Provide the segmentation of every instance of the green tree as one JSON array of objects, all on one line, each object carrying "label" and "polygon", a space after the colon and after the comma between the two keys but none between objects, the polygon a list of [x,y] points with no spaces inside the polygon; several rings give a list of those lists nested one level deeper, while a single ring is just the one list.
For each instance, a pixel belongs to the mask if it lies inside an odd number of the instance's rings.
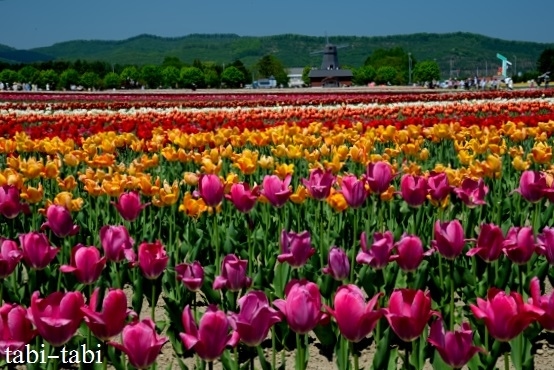
[{"label": "green tree", "polygon": [[14,82],[19,82],[17,81],[19,77],[19,76],[17,72],[11,69],[3,69],[0,73],[0,81],[11,86]]},{"label": "green tree", "polygon": [[178,68],[174,66],[167,66],[162,69],[162,78],[164,87],[177,88],[179,83],[180,76],[180,72]]},{"label": "green tree", "polygon": [[546,48],[540,55],[537,61],[537,69],[540,74],[543,74],[550,71],[554,78],[554,49],[552,48]]},{"label": "green tree", "polygon": [[306,86],[310,86],[311,85],[311,81],[309,77],[309,74],[312,69],[312,67],[308,65],[309,66],[305,66],[302,73],[302,79],[304,83]]},{"label": "green tree", "polygon": [[379,84],[389,84],[387,83],[393,84],[397,83],[398,79],[398,72],[394,67],[390,66],[382,66],[377,69],[375,78],[375,82]]},{"label": "green tree", "polygon": [[45,69],[47,70],[43,70],[40,72],[39,81],[39,86],[42,88],[46,89],[48,85],[50,90],[54,90],[58,84],[59,80],[59,76],[57,72],[53,69]]},{"label": "green tree", "polygon": [[230,64],[228,65],[231,66],[236,67],[243,75],[244,76],[242,81],[240,82],[244,85],[250,83],[252,79],[251,74],[251,73],[246,67],[241,60],[237,59]]},{"label": "green tree", "polygon": [[377,72],[382,67],[394,67],[397,71],[397,75],[395,79],[387,82],[398,84],[406,83],[408,80],[410,61],[413,69],[417,62],[414,56],[404,51],[404,49],[400,47],[395,48],[385,49],[381,48],[374,50],[366,60],[364,64],[366,66],[370,65],[374,67]]},{"label": "green tree", "polygon": [[192,88],[193,86],[200,87],[204,87],[204,83],[205,77],[203,71],[196,67],[183,67],[180,72],[180,80],[183,86],[187,88]]},{"label": "green tree", "polygon": [[80,84],[84,87],[88,89],[89,88],[96,88],[100,87],[102,80],[97,73],[90,71],[82,74],[80,80]]},{"label": "green tree", "polygon": [[104,80],[104,86],[109,89],[120,88],[121,84],[121,80],[120,76],[116,73],[112,72],[110,72],[105,75]]},{"label": "green tree", "polygon": [[24,83],[28,83],[35,84],[37,83],[40,75],[40,71],[38,69],[31,65],[26,65],[18,71],[19,76],[19,80]]},{"label": "green tree", "polygon": [[353,70],[353,83],[357,85],[366,85],[371,82],[375,81],[377,73],[375,69],[372,65],[365,65],[360,67]]},{"label": "green tree", "polygon": [[173,56],[166,56],[163,61],[162,63],[162,67],[167,67],[171,66],[176,68],[179,69],[183,66],[183,62],[177,57]]},{"label": "green tree", "polygon": [[148,88],[153,89],[157,89],[162,83],[162,75],[160,67],[156,65],[151,64],[143,65],[140,71],[140,76],[139,80],[143,82]]},{"label": "green tree", "polygon": [[126,66],[122,71],[120,75],[121,80],[124,84],[126,88],[129,88],[136,85],[138,82],[140,75],[139,70],[134,66]]},{"label": "green tree", "polygon": [[234,66],[226,67],[221,76],[221,82],[225,84],[228,88],[235,88],[240,87],[244,80],[244,76],[242,72],[238,68]]},{"label": "green tree", "polygon": [[204,73],[204,77],[205,85],[209,88],[216,88],[220,86],[221,82],[220,78],[218,74],[215,69],[207,69]]},{"label": "green tree", "polygon": [[80,75],[78,73],[75,69],[69,68],[61,73],[60,75],[59,82],[61,88],[69,89],[72,85],[76,85],[78,84],[80,79]]},{"label": "green tree", "polygon": [[259,60],[256,64],[255,67],[261,77],[268,78],[272,76],[276,79],[278,85],[288,86],[288,78],[287,73],[282,62],[273,55],[266,55]]},{"label": "green tree", "polygon": [[440,79],[440,69],[436,61],[422,61],[415,66],[413,72],[413,80],[422,83],[436,81]]}]

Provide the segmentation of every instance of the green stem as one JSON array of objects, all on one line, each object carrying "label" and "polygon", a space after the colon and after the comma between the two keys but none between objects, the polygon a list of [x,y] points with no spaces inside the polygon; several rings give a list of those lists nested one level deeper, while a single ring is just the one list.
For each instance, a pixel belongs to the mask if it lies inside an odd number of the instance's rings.
[{"label": "green stem", "polygon": [[354,284],[354,271],[356,255],[357,235],[358,235],[357,228],[359,220],[359,215],[356,208],[353,210],[354,214],[353,236],[353,238],[352,253],[350,267],[350,283]]},{"label": "green stem", "polygon": [[504,366],[505,370],[510,370],[510,365],[509,367],[510,362],[509,358],[509,354],[510,353],[506,352],[504,354]]},{"label": "green stem", "polygon": [[248,257],[249,256],[248,271],[248,275],[252,277],[252,267],[254,264],[254,253],[252,243],[252,231],[249,226],[247,216],[246,216],[245,220],[245,224],[247,233]]},{"label": "green stem", "polygon": [[107,370],[108,366],[108,358],[107,360],[108,354],[108,346],[106,341],[102,342],[102,350],[103,354],[102,363],[102,368],[103,370]]},{"label": "green stem", "polygon": [[403,368],[406,370],[411,370],[410,364],[409,362],[412,344],[413,342],[409,343],[406,343],[405,355],[403,364]]},{"label": "green stem", "polygon": [[450,263],[450,330],[453,331],[454,329],[455,318],[454,305],[454,294],[455,290],[454,283],[454,277],[455,263],[453,258]]},{"label": "green stem", "polygon": [[240,366],[239,365],[239,359],[237,346],[235,346],[233,350],[235,370],[239,370]]},{"label": "green stem", "polygon": [[323,205],[323,201],[320,202],[319,222],[319,241],[320,247],[319,245],[320,257],[320,268],[322,268],[325,266],[324,259],[327,254],[325,253],[326,249],[323,242],[323,220],[324,216],[323,213],[324,209]]},{"label": "green stem", "polygon": [[214,361],[210,361],[209,363],[208,361],[208,368],[209,370],[213,370],[214,367],[213,362]]},{"label": "green stem", "polygon": [[156,289],[153,279],[152,282],[152,286],[151,305],[151,318],[155,323],[155,316],[156,300],[155,302],[156,294]]},{"label": "green stem", "polygon": [[297,355],[296,362],[296,369],[299,370],[305,370],[304,347],[303,349],[302,339],[303,339],[301,334],[297,333],[296,334]]},{"label": "green stem", "polygon": [[220,275],[220,268],[221,270],[220,261],[220,247],[218,239],[217,224],[217,214],[215,213],[213,214],[212,231],[212,236],[214,240],[216,255],[215,259],[216,269],[216,276]]},{"label": "green stem", "polygon": [[276,369],[276,335],[275,326],[272,326],[271,332],[272,331],[271,337],[272,341],[272,369]]},{"label": "green stem", "polygon": [[353,368],[354,370],[358,370],[359,368],[359,361],[358,355],[355,350],[353,342],[349,342],[350,348],[350,353],[352,354],[353,362]]}]

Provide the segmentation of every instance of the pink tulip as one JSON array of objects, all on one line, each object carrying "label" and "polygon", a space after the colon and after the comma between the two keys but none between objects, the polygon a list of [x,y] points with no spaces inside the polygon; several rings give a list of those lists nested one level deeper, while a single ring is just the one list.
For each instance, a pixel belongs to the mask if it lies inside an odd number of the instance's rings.
[{"label": "pink tulip", "polygon": [[532,203],[535,203],[541,200],[545,194],[545,191],[549,191],[546,176],[542,172],[536,171],[527,170],[522,173],[520,178],[519,187],[513,191],[520,194],[523,198]]},{"label": "pink tulip", "polygon": [[262,187],[262,193],[274,207],[281,207],[287,202],[291,195],[292,191],[289,187],[291,180],[291,175],[287,175],[283,181],[278,176],[274,175],[266,175],[263,180]]},{"label": "pink tulip", "polygon": [[391,327],[400,339],[406,342],[411,342],[420,336],[432,315],[440,316],[437,312],[431,310],[431,300],[430,293],[419,290],[405,289],[396,289],[391,295],[389,302],[389,306],[385,311],[385,315]]},{"label": "pink tulip", "polygon": [[401,177],[401,193],[402,197],[410,206],[415,207],[421,206],[425,202],[428,190],[427,179],[426,181],[425,177],[406,174]]},{"label": "pink tulip", "polygon": [[100,239],[104,252],[104,254],[109,261],[118,262],[124,259],[130,262],[135,262],[136,256],[133,247],[134,242],[127,230],[124,226],[117,226],[105,225],[100,230]]},{"label": "pink tulip", "polygon": [[15,241],[3,238],[0,238],[0,279],[3,279],[10,275],[15,269],[20,260],[23,258],[22,252]]},{"label": "pink tulip", "polygon": [[464,232],[463,228],[460,222],[456,220],[445,222],[441,222],[437,220],[434,227],[435,239],[431,242],[433,247],[443,256],[447,259],[453,260],[454,259],[461,254],[465,245]]},{"label": "pink tulip", "polygon": [[277,308],[286,318],[290,329],[299,334],[306,334],[315,328],[325,317],[321,310],[322,306],[319,288],[315,283],[304,280],[291,280],[287,285],[285,289],[286,300],[280,299],[275,300],[273,303]]},{"label": "pink tulip", "polygon": [[431,326],[428,342],[432,344],[436,349],[444,362],[455,369],[460,369],[468,363],[475,354],[479,352],[483,353],[487,352],[483,348],[474,346],[473,343],[473,334],[469,323],[465,322],[462,325],[460,330],[445,332],[443,325],[442,319],[438,318]]},{"label": "pink tulip", "polygon": [[239,183],[231,185],[230,194],[224,196],[231,201],[239,212],[246,213],[252,210],[256,203],[257,199],[259,195],[259,188],[255,185],[251,190],[247,183]]},{"label": "pink tulip", "polygon": [[175,270],[178,280],[183,282],[187,289],[193,292],[198,292],[202,286],[204,279],[204,269],[198,261],[196,261],[191,264],[187,263],[183,263],[175,266]]},{"label": "pink tulip", "polygon": [[290,232],[283,230],[281,233],[280,243],[281,253],[277,258],[280,263],[286,262],[293,267],[300,267],[306,264],[309,259],[316,251],[311,244],[311,238],[308,231],[304,231],[300,233]]},{"label": "pink tulip", "polygon": [[213,207],[217,207],[222,201],[224,197],[224,187],[218,175],[212,174],[203,174],[199,176],[198,185],[198,191],[202,199],[203,199],[207,206]]},{"label": "pink tulip", "polygon": [[501,255],[503,247],[504,238],[502,230],[497,226],[493,224],[483,224],[481,228],[475,247],[469,250],[466,254],[466,256],[470,256],[477,255],[487,262],[491,262],[497,260]]},{"label": "pink tulip", "polygon": [[61,346],[68,342],[75,334],[81,324],[83,317],[81,310],[85,303],[83,296],[80,292],[55,292],[44,298],[39,298],[40,294],[37,290],[31,297],[31,306],[29,310],[30,317],[40,336],[55,347]]},{"label": "pink tulip", "polygon": [[84,320],[86,324],[95,336],[102,341],[108,341],[121,333],[127,323],[128,316],[136,317],[137,315],[127,307],[127,299],[125,293],[120,289],[110,289],[105,296],[102,303],[102,307],[99,307],[99,289],[96,288],[90,298],[88,306],[84,306],[80,309],[84,316]]},{"label": "pink tulip", "polygon": [[132,192],[127,192],[120,195],[117,202],[109,202],[114,205],[121,216],[124,220],[129,221],[133,221],[137,219],[141,211],[152,203],[141,204],[140,196],[138,191],[130,191]]},{"label": "pink tulip", "polygon": [[485,200],[484,200],[489,190],[485,184],[482,178],[477,181],[470,178],[465,178],[461,183],[460,187],[454,188],[454,191],[458,197],[467,207],[472,208],[477,206],[486,204]]},{"label": "pink tulip", "polygon": [[329,195],[332,187],[335,181],[335,177],[332,173],[332,170],[329,169],[325,171],[320,168],[316,168],[310,172],[309,179],[302,179],[303,183],[311,197],[318,200],[322,200],[326,199]]},{"label": "pink tulip", "polygon": [[331,276],[336,280],[340,281],[344,280],[349,277],[350,269],[350,263],[348,258],[344,250],[334,246],[330,250],[328,256],[328,266],[324,267],[322,270],[323,273]]},{"label": "pink tulip", "polygon": [[144,242],[139,246],[138,259],[139,266],[142,272],[147,279],[154,280],[158,278],[164,271],[169,261],[169,258],[163,246],[159,240],[154,243],[150,243]]},{"label": "pink tulip", "polygon": [[344,197],[346,201],[351,208],[358,208],[363,205],[366,200],[368,194],[366,190],[364,181],[360,180],[354,175],[347,175],[342,178],[341,188],[340,191]]},{"label": "pink tulip", "polygon": [[449,195],[451,191],[451,187],[448,180],[447,174],[443,172],[441,173],[431,173],[427,179],[428,189],[428,193],[433,200],[438,201],[442,201]]},{"label": "pink tulip", "polygon": [[230,323],[233,329],[237,331],[242,342],[251,347],[255,347],[261,344],[267,336],[270,329],[274,324],[281,321],[281,316],[277,311],[270,307],[267,297],[263,291],[250,291],[238,300],[240,310],[238,314],[232,314],[230,317]]},{"label": "pink tulip", "polygon": [[545,256],[550,265],[554,265],[554,228],[545,227],[542,232],[542,233],[537,236],[538,245],[536,250],[538,254]]},{"label": "pink tulip", "polygon": [[528,302],[532,305],[543,310],[544,314],[538,318],[540,325],[546,330],[551,332],[554,331],[554,293],[546,294],[542,296],[541,295],[540,283],[537,277],[533,277],[530,284],[530,289],[531,297]]},{"label": "pink tulip", "polygon": [[407,272],[414,272],[419,266],[425,256],[429,256],[435,251],[431,249],[424,251],[423,245],[420,238],[417,236],[404,234],[401,238],[400,241],[395,244],[398,254],[390,256],[390,261],[396,261],[401,269]]},{"label": "pink tulip", "polygon": [[392,251],[394,247],[394,238],[392,232],[388,231],[382,233],[376,232],[373,236],[373,242],[369,248],[367,248],[367,239],[365,231],[360,236],[361,250],[358,254],[355,261],[360,264],[366,264],[377,270],[382,269],[387,265],[390,259]]},{"label": "pink tulip", "polygon": [[217,290],[225,288],[228,290],[236,292],[250,287],[252,283],[252,279],[246,276],[247,270],[248,260],[240,260],[235,254],[229,254],[224,257],[221,268],[221,275],[216,277],[213,284],[213,289]]},{"label": "pink tulip", "polygon": [[74,274],[78,281],[84,284],[91,284],[97,281],[101,274],[106,264],[106,257],[101,258],[99,250],[95,246],[86,247],[81,244],[79,244],[72,249],[70,265],[62,265],[59,270],[64,273],[74,273]]},{"label": "pink tulip", "polygon": [[123,330],[122,335],[122,344],[111,341],[108,344],[120,350],[126,354],[131,365],[138,369],[147,369],[154,363],[162,348],[168,340],[166,337],[162,337],[157,334],[155,324],[149,317],[139,322],[138,321],[127,325]]},{"label": "pink tulip", "polygon": [[339,286],[334,299],[334,310],[326,306],[324,307],[336,321],[340,332],[348,341],[357,343],[369,335],[374,329],[380,319],[383,315],[384,311],[376,308],[380,294],[376,295],[367,303],[366,303],[364,294],[359,287],[351,284]]},{"label": "pink tulip", "polygon": [[20,195],[19,191],[15,186],[11,185],[4,185],[0,187],[0,214],[9,219],[17,217],[22,211],[25,215],[30,213],[29,205],[24,203],[20,203]]},{"label": "pink tulip", "polygon": [[532,227],[511,227],[508,232],[505,240],[503,243],[503,251],[508,258],[513,262],[519,265],[525,265],[531,258],[536,248],[533,231]]},{"label": "pink tulip", "polygon": [[490,288],[487,295],[487,301],[477,297],[477,306],[470,304],[470,308],[474,316],[478,319],[483,320],[491,336],[501,342],[507,342],[514,338],[527,328],[530,324],[538,319],[544,314],[544,310],[529,304],[524,303],[521,295],[515,292],[507,293],[496,288]]},{"label": "pink tulip", "polygon": [[199,327],[197,327],[189,305],[187,305],[184,310],[182,316],[182,321],[184,329],[184,333],[180,333],[180,337],[184,345],[187,350],[193,349],[204,361],[211,362],[219,358],[223,353],[226,347],[235,347],[238,343],[240,338],[238,332],[233,330],[231,326],[230,321],[223,311],[218,310],[215,305],[210,305],[200,320]]},{"label": "pink tulip", "polygon": [[5,303],[0,308],[0,357],[6,357],[6,353],[21,350],[37,335],[36,330],[33,329],[32,323],[28,316],[28,311],[23,307],[16,304],[11,304]]},{"label": "pink tulip", "polygon": [[371,190],[375,193],[380,194],[387,191],[394,177],[392,173],[392,169],[389,163],[384,161],[378,161],[380,162],[372,163],[368,164],[366,171],[366,180],[369,185]]},{"label": "pink tulip", "polygon": [[79,231],[79,226],[73,224],[73,220],[70,211],[65,207],[53,204],[48,207],[46,211],[47,222],[43,223],[41,227],[41,231],[49,227],[55,235],[61,238],[74,235]]},{"label": "pink tulip", "polygon": [[45,234],[35,232],[19,235],[20,244],[23,254],[23,258],[26,264],[30,267],[39,270],[43,269],[49,265],[59,251],[59,248],[52,247]]}]

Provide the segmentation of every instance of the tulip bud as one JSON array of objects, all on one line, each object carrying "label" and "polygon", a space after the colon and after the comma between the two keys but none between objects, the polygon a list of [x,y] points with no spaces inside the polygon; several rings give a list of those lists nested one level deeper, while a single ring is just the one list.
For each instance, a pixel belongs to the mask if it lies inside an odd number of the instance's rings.
[{"label": "tulip bud", "polygon": [[334,279],[340,281],[348,278],[350,271],[350,263],[345,251],[335,246],[334,246],[329,250],[328,261],[328,266],[323,268],[322,271],[325,274],[331,275]]},{"label": "tulip bud", "polygon": [[91,284],[97,281],[101,274],[106,264],[106,257],[101,258],[99,250],[95,246],[87,247],[81,244],[79,244],[72,249],[70,265],[62,265],[59,270],[64,273],[74,273],[78,281],[84,284]]},{"label": "tulip bud", "polygon": [[141,204],[140,196],[138,191],[134,191],[121,194],[118,199],[118,202],[111,202],[116,208],[119,213],[124,220],[129,221],[133,221],[137,219],[143,209],[147,207],[150,203]]},{"label": "tulip bud", "polygon": [[143,243],[139,246],[138,259],[139,266],[144,275],[147,279],[154,280],[158,278],[164,271],[168,263],[169,259],[163,246],[159,240],[154,243]]},{"label": "tulip bud", "polygon": [[239,291],[242,289],[246,289],[250,287],[252,283],[252,279],[246,276],[248,260],[240,260],[235,254],[230,254],[225,256],[222,262],[221,271],[221,275],[216,277],[213,284],[213,289],[217,290],[225,288],[231,291]]},{"label": "tulip bud", "polygon": [[52,204],[47,208],[46,213],[47,222],[43,223],[41,227],[41,231],[49,227],[55,235],[61,238],[68,236],[75,235],[79,230],[79,226],[73,224],[72,216],[69,210],[63,206]]},{"label": "tulip bud", "polygon": [[19,262],[23,257],[22,251],[18,247],[16,242],[8,239],[0,238],[0,279],[3,279],[7,277],[14,271],[16,267]]},{"label": "tulip bud", "polygon": [[299,233],[283,231],[281,232],[280,245],[282,254],[278,255],[277,260],[282,263],[286,262],[293,267],[300,267],[306,264],[309,259],[315,252],[315,248],[312,247],[310,234],[306,231]]},{"label": "tulip bud", "polygon": [[203,283],[204,277],[204,269],[198,261],[196,261],[191,264],[187,263],[183,263],[175,266],[175,271],[177,275],[177,279],[183,282],[187,289],[193,292],[199,291]]},{"label": "tulip bud", "polygon": [[303,184],[306,188],[312,198],[319,200],[324,200],[329,196],[331,189],[335,181],[335,176],[333,175],[331,170],[324,171],[324,170],[320,168],[316,168],[310,172],[309,179],[302,179]]},{"label": "tulip bud", "polygon": [[20,244],[23,252],[23,258],[26,264],[32,268],[39,270],[43,269],[49,265],[59,251],[59,249],[51,246],[45,234],[35,232],[19,235]]}]

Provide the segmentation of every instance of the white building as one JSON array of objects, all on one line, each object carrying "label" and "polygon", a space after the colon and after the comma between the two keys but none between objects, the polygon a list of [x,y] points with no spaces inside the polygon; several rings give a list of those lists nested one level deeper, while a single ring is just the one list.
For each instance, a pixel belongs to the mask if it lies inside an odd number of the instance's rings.
[{"label": "white building", "polygon": [[303,87],[306,85],[305,84],[302,78],[303,68],[289,68],[287,71],[287,75],[289,80],[288,85],[288,87],[295,88],[299,87]]}]

